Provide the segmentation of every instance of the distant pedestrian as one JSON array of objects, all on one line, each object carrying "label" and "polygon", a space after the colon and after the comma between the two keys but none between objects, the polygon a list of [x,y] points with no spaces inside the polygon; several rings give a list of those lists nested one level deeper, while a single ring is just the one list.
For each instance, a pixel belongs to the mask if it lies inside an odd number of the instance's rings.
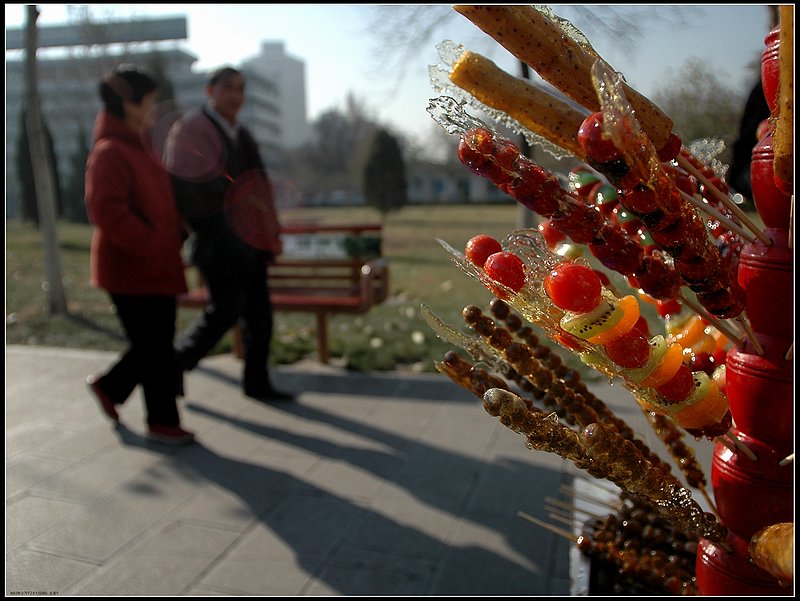
[{"label": "distant pedestrian", "polygon": [[181,427],[175,392],[175,361],[173,344],[176,315],[176,296],[186,290],[181,250],[185,234],[175,203],[168,175],[162,164],[142,140],[153,124],[157,85],[150,76],[131,65],[121,65],[101,81],[99,89],[102,106],[95,123],[94,144],[87,162],[85,181],[85,198],[88,216],[93,226],[90,261],[92,284],[108,291],[127,338],[129,347],[104,375],[87,377],[87,383],[105,414],[115,422],[119,420],[118,410],[138,385],[142,384],[149,438],[168,444],[190,444],[195,436]]},{"label": "distant pedestrian", "polygon": [[245,395],[261,402],[290,401],[294,396],[276,388],[269,375],[268,361],[273,328],[273,311],[267,284],[268,266],[282,251],[278,218],[273,201],[273,190],[253,135],[238,120],[238,114],[245,100],[245,79],[239,71],[231,67],[223,67],[210,73],[206,86],[207,103],[175,124],[169,134],[165,153],[167,166],[171,174],[179,209],[190,230],[191,259],[202,275],[209,293],[208,305],[175,345],[181,370],[190,371],[212,350],[225,333],[239,322],[245,355],[241,386]]}]

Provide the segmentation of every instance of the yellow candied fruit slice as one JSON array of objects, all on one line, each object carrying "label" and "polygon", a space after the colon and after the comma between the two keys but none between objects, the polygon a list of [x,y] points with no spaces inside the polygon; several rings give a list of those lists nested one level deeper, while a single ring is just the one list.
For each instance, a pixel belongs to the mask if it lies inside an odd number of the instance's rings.
[{"label": "yellow candied fruit slice", "polygon": [[710,379],[708,392],[705,396],[697,400],[687,407],[672,415],[677,424],[686,429],[697,429],[717,423],[724,417],[728,409],[728,401],[726,396],[722,394],[716,381]]},{"label": "yellow candied fruit slice", "polygon": [[621,319],[611,328],[588,339],[590,343],[602,346],[630,332],[637,322],[640,315],[639,305],[635,296],[631,295],[627,295],[619,300],[618,308],[624,313]]},{"label": "yellow candied fruit slice", "polygon": [[675,374],[681,365],[683,358],[683,350],[679,343],[673,343],[668,349],[663,359],[650,375],[641,382],[642,386],[654,388],[660,386],[670,380]]}]

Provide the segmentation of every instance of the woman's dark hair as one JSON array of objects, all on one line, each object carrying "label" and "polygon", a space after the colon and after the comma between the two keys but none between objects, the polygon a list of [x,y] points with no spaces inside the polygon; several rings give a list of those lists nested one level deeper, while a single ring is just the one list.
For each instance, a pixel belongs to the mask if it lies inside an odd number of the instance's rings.
[{"label": "woman's dark hair", "polygon": [[154,79],[141,69],[129,64],[122,64],[116,68],[108,75],[102,79],[99,88],[100,97],[106,110],[117,117],[124,119],[125,115],[123,100],[137,104],[141,102],[145,95],[157,89],[157,85]]}]

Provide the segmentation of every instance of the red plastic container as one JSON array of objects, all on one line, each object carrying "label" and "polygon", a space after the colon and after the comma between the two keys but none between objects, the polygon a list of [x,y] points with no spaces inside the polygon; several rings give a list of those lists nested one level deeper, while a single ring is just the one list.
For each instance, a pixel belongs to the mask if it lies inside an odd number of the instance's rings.
[{"label": "red plastic container", "polygon": [[730,534],[727,541],[735,551],[731,553],[711,542],[701,538],[698,548],[696,568],[697,586],[700,594],[706,596],[779,596],[792,595],[793,586],[783,586],[770,574],[754,565],[750,560],[747,547],[750,542]]},{"label": "red plastic container", "polygon": [[764,232],[774,243],[769,246],[759,243],[745,245],[740,253],[737,278],[739,284],[745,292],[745,311],[753,331],[770,336],[783,337],[791,340],[794,336],[794,308],[793,263],[792,250],[787,247],[788,231],[769,229]]},{"label": "red plastic container", "polygon": [[[739,256],[738,282],[746,294],[746,315],[764,352],[760,356],[749,339],[727,353],[726,388],[734,424],[730,432],[756,454],[757,462],[719,442],[715,447],[710,470],[715,503],[721,521],[729,530],[728,540],[733,552],[703,539],[698,546],[696,575],[699,594],[711,596],[773,596],[793,594],[793,583],[784,586],[750,560],[748,549],[750,537],[761,528],[777,523],[794,521],[794,463],[781,467],[779,462],[794,451],[794,423],[793,362],[785,357],[794,340],[793,255],[788,246],[791,196],[777,187],[774,178],[772,136],[768,131],[753,149],[751,167],[753,198],[772,244],[747,244]],[[779,30],[776,26],[766,37],[761,66],[763,91],[773,116],[777,113],[780,84]]]},{"label": "red plastic container", "polygon": [[749,436],[772,446],[776,453],[787,455],[793,451],[794,441],[794,425],[793,362],[784,358],[791,342],[783,338],[770,338],[759,335],[758,339],[765,351],[763,356],[742,351],[734,348],[729,351],[726,358],[726,389],[732,416],[737,428]]},{"label": "red plastic container", "polygon": [[734,452],[721,443],[715,447],[712,459],[711,476],[717,510],[722,521],[737,536],[749,540],[758,530],[772,524],[794,521],[793,484],[793,465],[781,467],[778,463],[786,456],[761,442],[733,428],[731,432],[759,458],[754,461],[741,452]]},{"label": "red plastic container", "polygon": [[772,114],[777,114],[778,97],[780,78],[779,50],[780,46],[780,27],[778,26],[771,30],[767,35],[765,39],[765,48],[762,53],[761,61],[762,79],[762,88],[769,107]]},{"label": "red plastic container", "polygon": [[758,212],[767,228],[788,229],[790,224],[791,196],[776,185],[774,175],[774,155],[772,143],[773,135],[769,129],[752,150],[750,168],[752,195]]}]

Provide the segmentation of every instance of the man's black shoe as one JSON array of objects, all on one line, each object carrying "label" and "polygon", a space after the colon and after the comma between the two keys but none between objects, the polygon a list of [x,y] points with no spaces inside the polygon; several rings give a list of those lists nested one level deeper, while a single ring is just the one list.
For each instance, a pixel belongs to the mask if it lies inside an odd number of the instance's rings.
[{"label": "man's black shoe", "polygon": [[279,402],[290,402],[295,400],[295,396],[292,394],[272,388],[265,391],[253,392],[245,392],[246,396],[255,400],[266,403]]}]

